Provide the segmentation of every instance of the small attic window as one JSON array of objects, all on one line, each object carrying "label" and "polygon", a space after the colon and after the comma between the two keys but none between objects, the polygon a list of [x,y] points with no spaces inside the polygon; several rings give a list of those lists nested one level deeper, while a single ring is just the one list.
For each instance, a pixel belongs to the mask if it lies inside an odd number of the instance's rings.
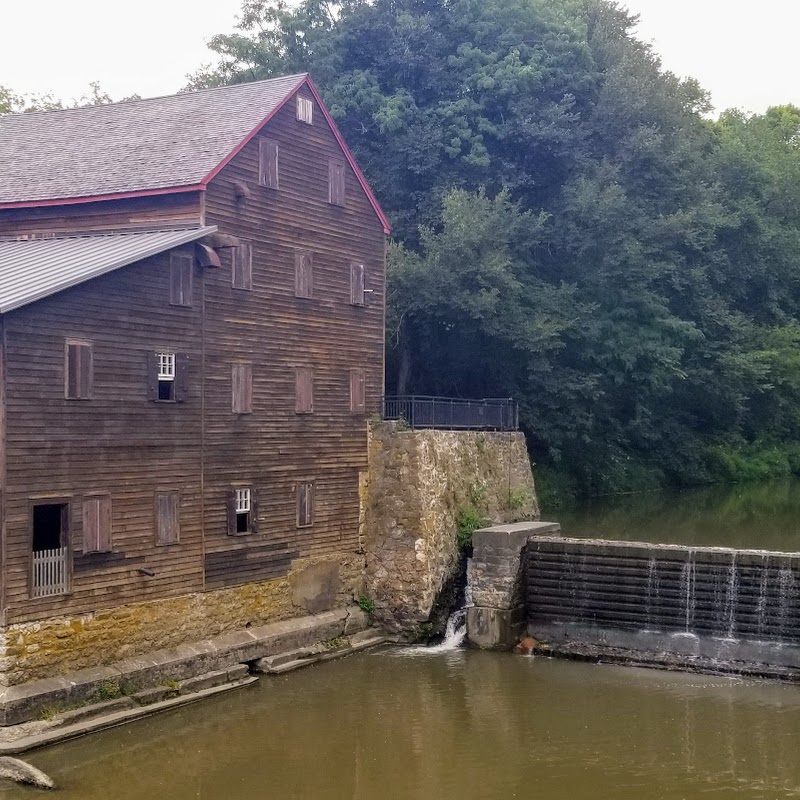
[{"label": "small attic window", "polygon": [[313,101],[309,98],[297,95],[297,119],[302,122],[309,124],[313,124]]}]

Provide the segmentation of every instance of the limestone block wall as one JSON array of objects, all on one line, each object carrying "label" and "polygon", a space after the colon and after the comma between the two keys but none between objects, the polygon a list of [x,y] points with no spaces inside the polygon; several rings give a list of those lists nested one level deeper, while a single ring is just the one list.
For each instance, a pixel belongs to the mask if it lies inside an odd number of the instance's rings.
[{"label": "limestone block wall", "polygon": [[311,558],[296,561],[288,575],[282,578],[225,589],[127,605],[86,615],[61,617],[10,626],[0,630],[0,686],[8,686],[120,661],[134,656],[206,639],[220,634],[325,611],[352,604],[362,590],[363,556],[336,558]]},{"label": "limestone block wall", "polygon": [[457,536],[459,521],[469,516],[480,518],[482,524],[538,519],[538,507],[532,470],[522,433],[494,432],[406,430],[393,423],[378,423],[372,428],[369,452],[369,473],[362,494],[366,556],[365,593],[375,606],[374,617],[388,629],[411,635],[423,631],[434,609],[437,598],[457,570],[461,553]]}]

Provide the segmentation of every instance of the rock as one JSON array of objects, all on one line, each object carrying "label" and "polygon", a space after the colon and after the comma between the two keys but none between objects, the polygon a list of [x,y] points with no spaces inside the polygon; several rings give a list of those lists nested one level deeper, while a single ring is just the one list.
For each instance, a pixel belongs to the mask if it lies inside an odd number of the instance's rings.
[{"label": "rock", "polygon": [[525,637],[515,646],[513,651],[515,654],[528,655],[532,655],[537,647],[538,645],[537,640],[531,637]]},{"label": "rock", "polygon": [[14,781],[18,783],[30,785],[44,789],[54,789],[55,785],[51,778],[41,771],[19,759],[8,757],[0,757],[0,778]]}]

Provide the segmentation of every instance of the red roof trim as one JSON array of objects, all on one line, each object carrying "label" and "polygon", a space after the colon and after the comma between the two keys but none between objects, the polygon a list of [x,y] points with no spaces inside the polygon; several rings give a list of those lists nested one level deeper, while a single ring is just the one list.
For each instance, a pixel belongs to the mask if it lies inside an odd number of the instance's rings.
[{"label": "red roof trim", "polygon": [[345,142],[334,121],[328,111],[310,77],[306,77],[304,83],[310,89],[321,109],[325,118],[331,129],[347,160],[350,165],[384,228],[384,232],[388,235],[391,229],[387,218]]},{"label": "red roof trim", "polygon": [[81,204],[111,200],[115,200],[198,191],[205,191],[205,184],[195,184],[185,186],[167,187],[159,189],[148,189],[102,195],[31,201],[25,201],[6,203],[0,203],[0,209],[31,208]]},{"label": "red roof trim", "polygon": [[388,220],[322,100],[321,96],[308,75],[299,80],[297,84],[284,98],[226,157],[198,184],[152,189],[147,189],[102,195],[46,200],[0,203],[0,209],[25,208],[34,208],[108,201],[205,190],[210,182],[258,133],[263,127],[296,93],[304,84],[311,91],[347,160],[354,172],[387,235],[391,232]]},{"label": "red roof trim", "polygon": [[305,82],[308,78],[305,76],[299,80],[297,84],[293,87],[273,110],[253,128],[241,142],[226,156],[224,160],[208,173],[201,183],[202,187],[206,187],[210,182],[258,133],[261,129],[288,101]]}]

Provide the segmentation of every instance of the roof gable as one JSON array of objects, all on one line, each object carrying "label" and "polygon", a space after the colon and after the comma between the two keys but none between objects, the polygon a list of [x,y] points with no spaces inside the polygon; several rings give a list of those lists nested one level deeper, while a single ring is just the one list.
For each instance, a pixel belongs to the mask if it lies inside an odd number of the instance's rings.
[{"label": "roof gable", "polygon": [[387,220],[310,79],[305,73],[275,79],[149,99],[59,111],[0,116],[0,208],[67,204],[191,190],[204,190],[208,183],[303,85],[308,85],[387,233],[389,229]]}]

